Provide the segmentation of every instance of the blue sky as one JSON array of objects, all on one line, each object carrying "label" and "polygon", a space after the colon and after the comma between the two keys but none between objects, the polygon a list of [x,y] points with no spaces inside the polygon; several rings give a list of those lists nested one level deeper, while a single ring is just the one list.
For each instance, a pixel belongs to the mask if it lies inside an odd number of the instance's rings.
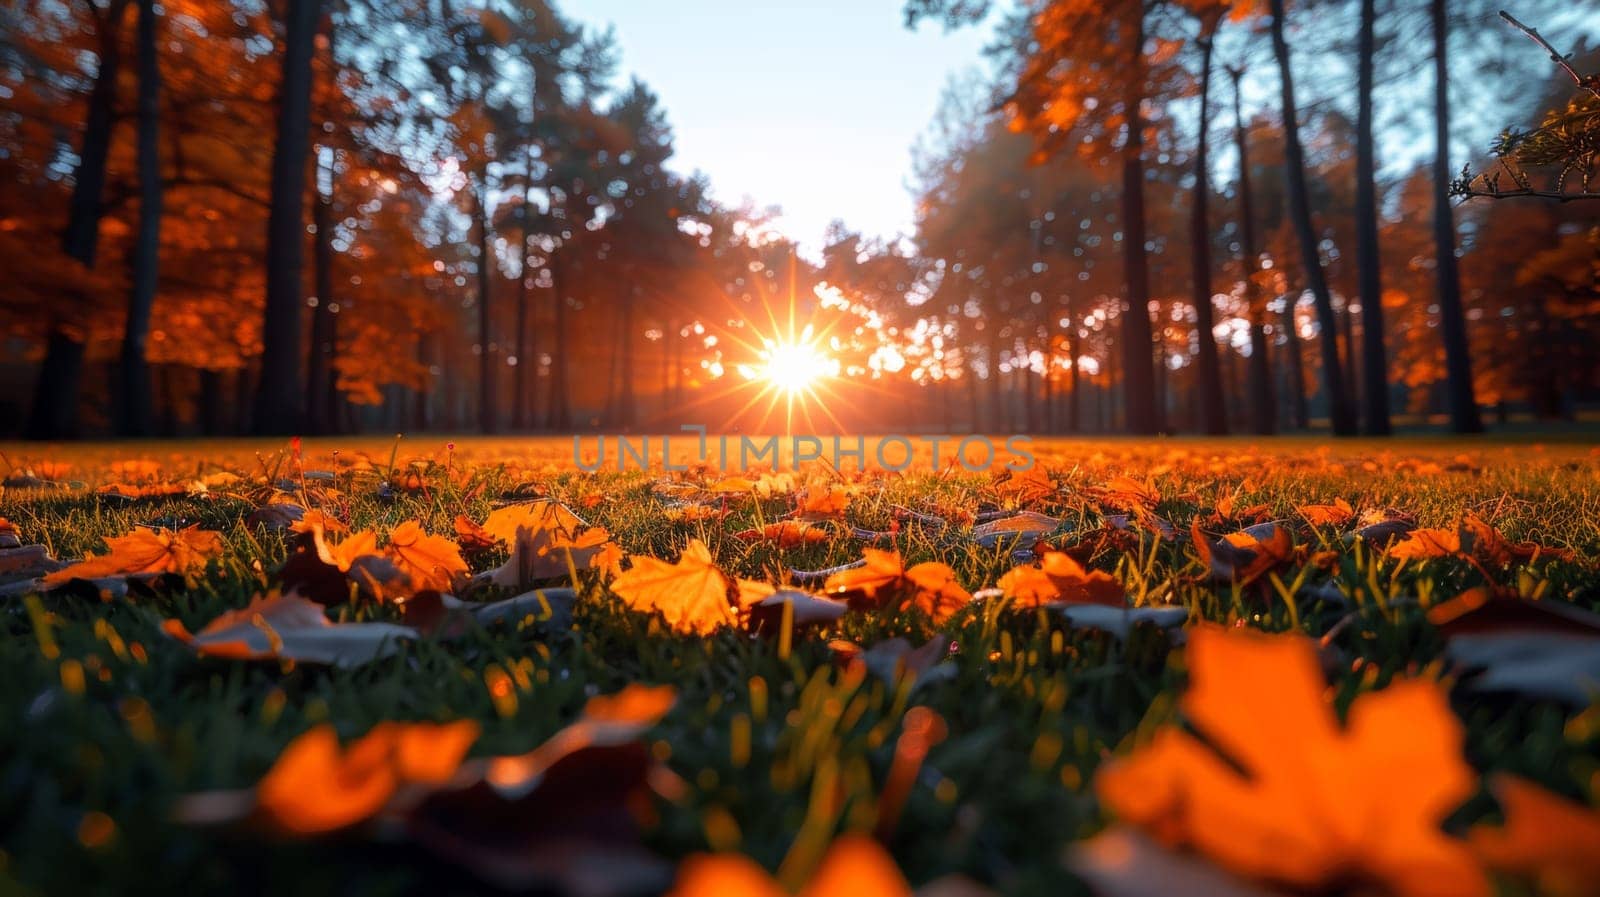
[{"label": "blue sky", "polygon": [[614,24],[621,51],[621,77],[636,73],[660,95],[675,133],[675,168],[707,172],[718,200],[736,206],[746,194],[759,204],[783,207],[782,229],[810,249],[818,249],[827,221],[840,216],[854,229],[887,236],[912,229],[913,202],[906,185],[911,173],[911,147],[933,118],[942,89],[950,75],[980,66],[988,29],[965,29],[946,36],[938,24],[925,24],[914,32],[904,29],[900,0],[816,0],[807,3],[754,0],[576,0],[565,7],[568,14],[590,25]]}]

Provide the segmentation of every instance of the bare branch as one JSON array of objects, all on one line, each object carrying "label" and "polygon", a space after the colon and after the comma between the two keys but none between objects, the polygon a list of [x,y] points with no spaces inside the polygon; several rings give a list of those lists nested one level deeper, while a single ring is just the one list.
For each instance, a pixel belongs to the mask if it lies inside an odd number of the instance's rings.
[{"label": "bare branch", "polygon": [[1586,78],[1579,74],[1570,63],[1567,57],[1558,52],[1536,29],[1521,22],[1505,10],[1500,10],[1499,16],[1532,39],[1549,54],[1550,58],[1572,78],[1577,86],[1600,98],[1600,78]]}]

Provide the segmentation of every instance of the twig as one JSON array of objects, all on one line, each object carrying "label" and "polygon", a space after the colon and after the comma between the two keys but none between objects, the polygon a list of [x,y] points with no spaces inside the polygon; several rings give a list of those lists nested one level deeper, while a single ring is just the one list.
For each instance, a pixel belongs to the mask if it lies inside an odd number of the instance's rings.
[{"label": "twig", "polygon": [[1530,188],[1522,188],[1510,190],[1487,190],[1468,188],[1456,194],[1463,198],[1472,198],[1476,197],[1498,199],[1521,197],[1531,197],[1557,200],[1563,202],[1600,199],[1600,192],[1564,192],[1556,190],[1545,190]]},{"label": "twig", "polygon": [[1549,54],[1550,58],[1572,78],[1577,86],[1600,98],[1600,79],[1587,79],[1580,75],[1568,61],[1568,57],[1561,54],[1534,28],[1523,23],[1506,11],[1501,9],[1499,16],[1532,39]]}]

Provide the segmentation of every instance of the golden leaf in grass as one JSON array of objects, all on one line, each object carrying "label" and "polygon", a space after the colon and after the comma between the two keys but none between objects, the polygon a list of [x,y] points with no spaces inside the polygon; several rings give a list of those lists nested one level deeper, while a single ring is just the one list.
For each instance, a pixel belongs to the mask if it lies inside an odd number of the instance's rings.
[{"label": "golden leaf in grass", "polygon": [[215,531],[202,530],[197,525],[178,530],[139,529],[124,536],[106,538],[109,551],[105,555],[93,556],[48,575],[43,580],[49,586],[77,578],[93,579],[111,576],[170,573],[189,576],[203,569],[208,560],[220,556],[224,547],[221,534]]},{"label": "golden leaf in grass", "polygon": [[1102,571],[1088,571],[1067,553],[1050,551],[1043,554],[1038,563],[1019,566],[1002,576],[998,584],[1004,595],[1013,599],[1017,608],[1030,608],[1056,602],[1101,604],[1118,607],[1126,606],[1126,592],[1122,583],[1113,576]]},{"label": "golden leaf in grass", "polygon": [[691,540],[676,564],[649,557],[634,557],[632,567],[612,581],[611,588],[629,607],[642,612],[660,612],[673,631],[685,634],[711,634],[723,626],[736,623],[737,617],[730,595],[732,585],[729,579],[715,564],[708,548],[699,539]]},{"label": "golden leaf in grass", "polygon": [[456,543],[446,537],[426,534],[417,521],[407,521],[392,529],[384,552],[409,579],[414,590],[434,589],[443,592],[451,591],[458,576],[464,576],[469,570]]},{"label": "golden leaf in grass", "polygon": [[1300,506],[1295,510],[1306,522],[1314,526],[1342,526],[1355,518],[1355,512],[1351,505],[1342,498],[1337,498],[1333,504],[1309,504]]},{"label": "golden leaf in grass", "polygon": [[914,607],[920,609],[937,623],[942,623],[971,601],[971,595],[956,581],[954,571],[947,565],[936,562],[925,562],[906,569],[898,552],[868,548],[864,550],[865,565],[834,573],[825,581],[824,591],[828,596],[845,599],[858,608],[893,608],[904,610]]},{"label": "golden leaf in grass", "polygon": [[1171,846],[1189,846],[1236,874],[1315,892],[1351,881],[1371,881],[1397,897],[1476,897],[1489,893],[1488,880],[1463,841],[1445,835],[1440,824],[1477,789],[1477,775],[1462,757],[1463,732],[1443,690],[1431,680],[1399,681],[1354,700],[1343,727],[1331,707],[1314,642],[1305,638],[1202,626],[1192,631],[1186,652],[1191,681],[1180,707],[1200,738],[1174,726],[1161,729],[1150,743],[1102,769],[1094,784],[1104,807]]}]

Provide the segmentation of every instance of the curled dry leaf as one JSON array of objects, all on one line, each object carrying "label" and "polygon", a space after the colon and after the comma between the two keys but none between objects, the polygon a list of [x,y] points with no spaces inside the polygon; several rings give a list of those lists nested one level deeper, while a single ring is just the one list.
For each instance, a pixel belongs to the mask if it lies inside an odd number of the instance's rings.
[{"label": "curled dry leaf", "polygon": [[1122,583],[1113,576],[1102,571],[1088,571],[1068,554],[1049,550],[1043,554],[1037,563],[1018,566],[1003,576],[997,584],[1004,595],[1012,599],[1016,608],[1031,608],[1060,602],[1101,604],[1120,608],[1126,606],[1126,591]]},{"label": "curled dry leaf", "polygon": [[572,588],[555,588],[532,591],[503,600],[484,603],[462,601],[453,596],[432,591],[419,592],[404,603],[404,623],[422,633],[447,638],[466,632],[472,623],[486,626],[499,621],[526,621],[554,630],[570,626],[577,593]]},{"label": "curled dry leaf", "polygon": [[240,660],[281,660],[346,667],[358,666],[394,653],[402,641],[414,639],[418,633],[408,626],[378,622],[335,623],[328,620],[321,605],[294,594],[274,593],[252,600],[247,607],[222,614],[192,635],[179,619],[165,619],[161,628],[170,636],[186,644],[201,656]]},{"label": "curled dry leaf", "polygon": [[1497,594],[1485,587],[1477,587],[1429,609],[1428,617],[1446,636],[1446,657],[1464,674],[1463,681],[1473,690],[1514,693],[1533,698],[1558,701],[1582,708],[1600,696],[1600,616],[1557,599],[1529,599]]},{"label": "curled dry leaf", "polygon": [[513,504],[496,509],[489,514],[481,528],[487,536],[509,546],[515,543],[520,528],[535,532],[551,530],[571,536],[586,526],[585,522],[562,503],[551,500],[540,500],[532,502]]},{"label": "curled dry leaf", "polygon": [[1468,833],[1473,852],[1491,868],[1530,883],[1536,893],[1553,897],[1592,897],[1600,892],[1600,811],[1574,803],[1521,778],[1501,774],[1490,779],[1490,787],[1506,819],[1502,828],[1479,824]]},{"label": "curled dry leaf", "polygon": [[941,664],[950,654],[953,640],[946,635],[938,634],[921,646],[913,647],[908,640],[898,637],[879,642],[867,648],[845,640],[836,640],[828,644],[838,662],[848,665],[860,663],[864,669],[891,685],[897,685],[903,677],[910,675],[918,686],[953,677],[958,672],[954,664]]},{"label": "curled dry leaf", "polygon": [[1063,616],[1074,626],[1099,630],[1120,639],[1126,640],[1133,627],[1141,623],[1148,623],[1164,630],[1175,630],[1187,621],[1189,612],[1186,608],[1173,606],[1115,607],[1089,603],[1057,603],[1049,606]]},{"label": "curled dry leaf", "polygon": [[1258,524],[1213,540],[1201,530],[1197,521],[1192,528],[1192,536],[1201,560],[1208,568],[1213,579],[1220,582],[1235,582],[1243,585],[1253,582],[1292,557],[1294,545],[1292,535],[1287,527],[1274,522]]},{"label": "curled dry leaf", "polygon": [[354,827],[419,796],[419,792],[450,782],[480,732],[475,721],[461,720],[446,724],[382,722],[347,746],[341,746],[333,724],[323,723],[298,736],[287,746],[253,790],[196,793],[180,797],[174,812],[178,821],[194,825],[215,825],[249,821],[282,836],[300,838],[324,835]]},{"label": "curled dry leaf", "polygon": [[1102,768],[1095,782],[1100,801],[1118,816],[1170,846],[1190,846],[1220,865],[1247,878],[1313,890],[1352,880],[1371,881],[1397,897],[1474,897],[1489,894],[1488,880],[1464,843],[1446,835],[1440,825],[1477,787],[1477,776],[1462,756],[1462,728],[1437,684],[1420,680],[1400,681],[1354,700],[1343,728],[1330,706],[1314,643],[1299,636],[1269,635],[1202,625],[1191,632],[1187,655],[1191,681],[1180,708],[1201,739],[1170,725],[1127,758]]},{"label": "curled dry leaf", "polygon": [[834,600],[793,589],[785,589],[776,591],[747,606],[747,624],[753,632],[777,633],[781,627],[786,607],[791,616],[791,625],[796,628],[815,626],[824,626],[837,621],[850,609],[846,602]]},{"label": "curled dry leaf", "polygon": [[107,538],[108,553],[91,557],[51,573],[44,577],[45,586],[54,586],[76,579],[90,580],[113,576],[174,573],[188,578],[203,570],[208,561],[222,554],[224,546],[220,532],[201,529],[196,525],[178,530],[138,529],[128,535]]},{"label": "curled dry leaf", "polygon": [[535,582],[567,576],[574,570],[600,569],[615,577],[620,573],[622,553],[604,528],[592,528],[576,535],[564,530],[546,527],[534,531],[520,526],[512,543],[511,555],[503,565],[480,576],[500,586],[515,589],[525,588]]},{"label": "curled dry leaf", "polygon": [[681,784],[656,761],[640,737],[669,712],[677,697],[673,688],[632,685],[615,695],[592,698],[579,719],[528,754],[468,761],[450,787],[433,790],[406,817],[406,832],[426,849],[471,871],[479,878],[506,890],[583,894],[659,892],[670,873],[638,845],[638,813],[652,794],[673,795]]},{"label": "curled dry leaf", "polygon": [[973,541],[986,548],[993,548],[1003,545],[1027,544],[1055,533],[1063,525],[1060,519],[1034,512],[1029,511],[975,525],[972,532]]}]

